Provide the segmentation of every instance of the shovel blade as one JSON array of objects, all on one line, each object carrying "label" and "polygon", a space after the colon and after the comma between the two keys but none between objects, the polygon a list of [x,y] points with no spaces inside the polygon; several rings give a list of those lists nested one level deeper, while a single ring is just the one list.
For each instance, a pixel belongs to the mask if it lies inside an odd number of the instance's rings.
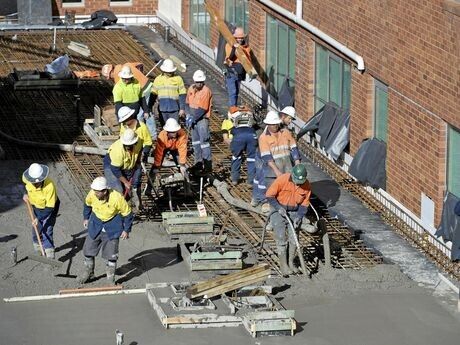
[{"label": "shovel blade", "polygon": [[36,255],[30,254],[32,255],[28,255],[28,258],[34,261],[40,262],[46,264],[51,265],[55,267],[61,267],[63,263],[63,262],[57,260],[37,255]]}]

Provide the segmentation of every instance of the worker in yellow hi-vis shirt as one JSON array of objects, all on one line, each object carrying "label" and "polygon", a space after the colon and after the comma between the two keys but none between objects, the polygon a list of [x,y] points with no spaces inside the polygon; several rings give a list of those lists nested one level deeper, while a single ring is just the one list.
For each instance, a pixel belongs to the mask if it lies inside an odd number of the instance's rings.
[{"label": "worker in yellow hi-vis shirt", "polygon": [[88,194],[85,200],[83,215],[84,218],[83,225],[88,231],[83,248],[83,252],[85,260],[85,270],[78,280],[82,283],[87,283],[94,275],[94,259],[102,248],[102,258],[107,259],[106,267],[106,272],[109,283],[115,283],[115,272],[119,249],[119,239],[128,239],[131,230],[133,219],[133,215],[127,202],[119,192],[109,189],[106,178],[102,177],[97,177],[91,184],[91,190]]},{"label": "worker in yellow hi-vis shirt", "polygon": [[142,209],[140,183],[141,185],[141,167],[140,163],[142,150],[142,143],[136,134],[131,128],[127,128],[121,136],[121,138],[113,143],[109,148],[107,154],[104,158],[104,174],[108,181],[109,187],[121,193],[127,198],[130,194],[132,189],[133,202],[138,210]]},{"label": "worker in yellow hi-vis shirt", "polygon": [[[32,206],[34,218],[33,221],[38,228],[39,234],[46,256],[50,258],[54,258],[55,254],[53,236],[53,229],[56,221],[56,217],[59,210],[60,201],[57,195],[55,183],[48,177],[49,172],[49,168],[45,165],[34,163],[22,174],[22,180],[25,185],[26,192],[23,196],[24,202],[29,202]],[[36,233],[32,232],[34,251],[41,252]]]}]

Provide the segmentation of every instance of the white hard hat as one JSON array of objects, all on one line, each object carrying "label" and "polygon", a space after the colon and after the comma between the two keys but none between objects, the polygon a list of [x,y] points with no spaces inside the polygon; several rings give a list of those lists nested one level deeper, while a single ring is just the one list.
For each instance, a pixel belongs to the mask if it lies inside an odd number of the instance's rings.
[{"label": "white hard hat", "polygon": [[279,124],[282,122],[280,118],[278,113],[274,111],[269,111],[263,121],[265,124],[272,125]]},{"label": "white hard hat", "polygon": [[296,112],[294,107],[290,106],[285,106],[281,111],[282,114],[285,114],[293,118],[294,120],[296,117]]},{"label": "white hard hat", "polygon": [[118,112],[118,120],[120,123],[126,120],[132,116],[134,114],[135,110],[130,108],[126,106],[124,106],[120,108]]},{"label": "white hard hat", "polygon": [[202,70],[198,70],[194,72],[193,76],[193,80],[196,82],[204,82],[206,80],[206,76],[204,72]]},{"label": "white hard hat", "polygon": [[174,62],[170,59],[165,59],[160,67],[160,70],[164,72],[169,73],[175,72],[177,68],[174,64]]},{"label": "white hard hat", "polygon": [[127,128],[123,133],[121,136],[121,141],[123,145],[129,145],[127,146],[133,145],[138,142],[138,137],[136,133],[131,128]]},{"label": "white hard hat", "polygon": [[45,165],[37,163],[34,163],[30,165],[30,166],[24,173],[25,178],[30,182],[33,183],[39,183],[45,180],[49,173],[49,168]]},{"label": "white hard hat", "polygon": [[101,191],[107,189],[108,187],[107,179],[105,177],[99,176],[101,177],[96,177],[91,184],[91,189],[98,191]]},{"label": "white hard hat", "polygon": [[133,74],[130,67],[130,66],[125,65],[127,66],[123,66],[119,73],[118,74],[119,77],[125,79],[133,78],[134,75]]},{"label": "white hard hat", "polygon": [[166,122],[163,128],[165,131],[170,132],[176,132],[180,130],[181,128],[178,122],[173,118],[169,118]]}]

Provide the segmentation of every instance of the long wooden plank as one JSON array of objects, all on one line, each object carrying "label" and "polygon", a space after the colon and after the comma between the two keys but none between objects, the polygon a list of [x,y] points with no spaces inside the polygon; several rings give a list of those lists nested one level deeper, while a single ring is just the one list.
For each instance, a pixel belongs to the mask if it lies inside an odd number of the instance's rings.
[{"label": "long wooden plank", "polygon": [[[235,39],[225,23],[218,13],[214,8],[205,1],[204,3],[206,8],[209,13],[211,18],[215,21],[217,29],[222,35],[228,44],[232,46],[237,43]],[[243,67],[248,75],[252,78],[257,77],[257,72],[251,62],[246,55],[243,49],[239,45],[236,49],[236,54]]]},{"label": "long wooden plank", "polygon": [[120,285],[114,285],[110,286],[98,287],[85,288],[81,288],[63,289],[59,290],[59,294],[61,295],[65,294],[78,293],[97,292],[102,291],[111,291],[122,290],[124,286]]},{"label": "long wooden plank", "polygon": [[223,276],[216,277],[203,282],[197,283],[193,285],[186,291],[194,294],[226,283],[227,282],[240,278],[245,277],[257,272],[263,271],[269,268],[268,264],[263,264],[251,267],[238,272]]}]

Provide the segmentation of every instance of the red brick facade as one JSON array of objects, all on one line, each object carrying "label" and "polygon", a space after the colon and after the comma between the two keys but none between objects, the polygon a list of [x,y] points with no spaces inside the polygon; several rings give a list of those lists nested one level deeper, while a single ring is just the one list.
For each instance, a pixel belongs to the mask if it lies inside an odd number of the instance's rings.
[{"label": "red brick facade", "polygon": [[97,10],[107,9],[117,14],[136,14],[141,15],[154,14],[158,7],[158,0],[131,0],[130,4],[126,4],[122,3],[119,5],[109,0],[84,0],[84,6],[77,4],[75,7],[68,4],[63,5],[62,0],[53,0],[53,15],[64,15],[66,11],[75,11],[76,15],[89,15]]}]

